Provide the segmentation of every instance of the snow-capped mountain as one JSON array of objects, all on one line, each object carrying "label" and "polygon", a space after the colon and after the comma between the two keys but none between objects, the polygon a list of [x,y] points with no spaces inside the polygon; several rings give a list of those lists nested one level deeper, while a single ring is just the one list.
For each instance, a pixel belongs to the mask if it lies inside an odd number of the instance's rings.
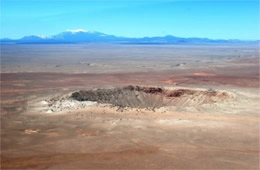
[{"label": "snow-capped mountain", "polygon": [[177,37],[169,35],[162,37],[152,37],[134,38],[120,37],[112,35],[105,34],[100,32],[88,31],[81,29],[78,29],[74,30],[68,30],[64,32],[51,36],[37,36],[33,35],[29,36],[26,36],[20,39],[15,40],[7,39],[9,38],[1,39],[1,43],[14,43],[27,44],[25,43],[49,44],[64,43],[64,44],[73,43],[71,44],[78,43],[115,43],[138,44],[200,44],[223,43],[241,43],[246,41],[234,40],[215,40],[204,38],[185,38]]},{"label": "snow-capped mountain", "polygon": [[52,36],[51,39],[55,41],[61,41],[75,43],[93,42],[100,42],[115,41],[119,38],[117,37],[112,35],[108,35],[103,33],[98,32],[82,31],[78,31],[72,30],[74,31],[69,31],[63,32],[59,34]]}]

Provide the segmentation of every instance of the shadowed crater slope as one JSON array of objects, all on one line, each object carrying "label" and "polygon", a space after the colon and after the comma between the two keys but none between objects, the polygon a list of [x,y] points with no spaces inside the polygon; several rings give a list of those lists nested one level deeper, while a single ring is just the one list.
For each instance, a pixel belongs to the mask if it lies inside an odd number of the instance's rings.
[{"label": "shadowed crater slope", "polygon": [[132,85],[124,87],[109,89],[86,90],[82,90],[77,92],[72,93],[71,97],[78,101],[94,101],[100,103],[107,104],[111,104],[114,106],[122,107],[143,108],[157,108],[167,106],[196,106],[204,104],[216,103],[217,102],[222,101],[231,97],[227,92],[222,92],[211,90],[203,90],[181,89],[166,89],[158,87],[151,87],[131,86]]}]

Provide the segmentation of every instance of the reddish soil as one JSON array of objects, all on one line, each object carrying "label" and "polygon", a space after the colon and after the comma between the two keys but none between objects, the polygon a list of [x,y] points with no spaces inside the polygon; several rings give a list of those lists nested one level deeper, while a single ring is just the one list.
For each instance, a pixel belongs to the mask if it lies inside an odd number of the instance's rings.
[{"label": "reddish soil", "polygon": [[[258,68],[252,67],[250,68],[250,75],[243,71],[243,73],[233,75],[233,71],[234,72],[242,71],[233,68],[229,71],[232,75],[226,74],[208,73],[204,72],[199,74],[191,72],[191,73],[177,73],[169,71],[153,72],[120,73],[100,74],[76,74],[54,73],[1,73],[1,93],[4,99],[21,95],[25,95],[27,93],[33,93],[41,91],[51,90],[72,89],[83,87],[96,86],[96,87],[100,86],[127,85],[131,84],[142,85],[198,85],[202,84],[209,85],[232,85],[244,87],[259,87],[259,75]],[[225,67],[224,69],[220,71],[225,71]],[[242,70],[248,70],[246,68]]]},{"label": "reddish soil", "polygon": [[[8,169],[78,169],[82,168],[97,169],[128,169],[132,168],[139,169],[174,169],[259,169],[259,115],[256,110],[256,106],[243,108],[240,113],[236,115],[232,114],[226,115],[221,112],[217,114],[207,113],[189,113],[175,112],[168,115],[162,112],[145,114],[140,111],[135,111],[128,113],[118,113],[114,110],[105,110],[105,109],[71,112],[65,115],[45,115],[35,112],[29,113],[25,112],[28,101],[56,94],[60,92],[64,93],[74,90],[122,86],[131,84],[142,86],[146,85],[153,86],[192,86],[196,87],[207,86],[231,87],[238,90],[243,89],[245,94],[249,91],[254,94],[259,86],[259,65],[249,66],[224,67],[220,69],[198,70],[170,71],[137,72],[133,73],[81,74],[49,73],[1,73],[1,169]],[[186,93],[194,93],[191,91],[181,90],[166,94],[170,97],[178,97]],[[142,91],[152,93],[162,93],[162,88],[138,88]],[[245,98],[244,103],[249,105],[252,100]],[[209,94],[214,95],[214,91]]]}]

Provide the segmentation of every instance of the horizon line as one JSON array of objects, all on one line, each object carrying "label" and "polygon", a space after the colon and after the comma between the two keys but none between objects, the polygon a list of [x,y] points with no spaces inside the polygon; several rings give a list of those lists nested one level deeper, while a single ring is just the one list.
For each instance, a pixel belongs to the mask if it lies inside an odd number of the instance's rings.
[{"label": "horizon line", "polygon": [[107,34],[102,32],[96,31],[87,30],[87,29],[78,28],[76,29],[67,29],[64,31],[51,35],[39,35],[33,34],[29,35],[25,35],[19,38],[13,38],[5,37],[1,37],[0,40],[8,39],[11,40],[17,40],[21,39],[25,37],[32,36],[36,36],[40,38],[51,38],[53,36],[66,32],[70,32],[74,34],[79,32],[92,33],[102,33],[108,35],[119,37],[126,38],[146,38],[161,37],[165,37],[170,36],[180,38],[198,38],[202,39],[219,40],[232,40],[249,41],[260,41],[260,39],[249,39],[231,38],[230,39],[224,38],[211,38],[205,37],[193,36],[189,37],[177,36],[171,34],[167,34],[160,36],[161,35],[151,36],[139,36],[135,37],[123,36],[111,34]]}]

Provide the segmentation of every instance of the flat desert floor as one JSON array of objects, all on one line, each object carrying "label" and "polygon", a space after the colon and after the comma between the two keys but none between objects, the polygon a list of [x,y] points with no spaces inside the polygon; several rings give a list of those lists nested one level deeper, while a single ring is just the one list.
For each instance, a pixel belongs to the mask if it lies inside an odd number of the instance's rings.
[{"label": "flat desert floor", "polygon": [[253,44],[243,45],[195,45],[191,46],[177,45],[80,45],[31,45],[1,45],[1,169],[157,169],[259,169],[259,74],[259,47]]}]

